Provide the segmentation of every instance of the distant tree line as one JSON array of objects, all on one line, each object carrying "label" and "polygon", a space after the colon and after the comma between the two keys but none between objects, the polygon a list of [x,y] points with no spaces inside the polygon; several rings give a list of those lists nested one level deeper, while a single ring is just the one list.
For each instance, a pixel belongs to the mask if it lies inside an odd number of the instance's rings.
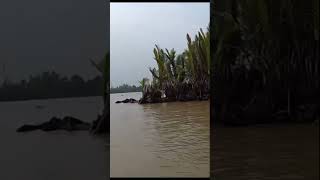
[{"label": "distant tree line", "polygon": [[69,78],[65,76],[62,76],[55,72],[44,72],[34,76],[31,75],[28,80],[22,80],[19,82],[11,82],[7,80],[3,82],[0,88],[0,101],[8,101],[21,100],[38,99],[57,98],[68,97],[76,97],[97,96],[101,96],[103,89],[102,78],[101,76],[97,76],[94,78],[86,81],[78,75],[74,75]]},{"label": "distant tree line", "polygon": [[[78,75],[74,75],[69,78],[52,71],[53,72],[44,72],[40,74],[36,75],[30,76],[28,80],[22,80],[19,82],[11,82],[7,80],[3,82],[0,88],[0,101],[15,101],[19,100],[42,99],[55,98],[74,97],[102,96],[103,92],[103,80],[101,76],[97,76],[92,79],[85,81],[82,77]],[[132,86],[125,84],[120,86],[110,89],[110,93],[142,92],[141,86]]]},{"label": "distant tree line", "polygon": [[120,93],[135,92],[140,92],[142,91],[142,87],[141,86],[137,86],[133,85],[132,86],[127,84],[122,84],[124,85],[121,85],[117,87],[111,87],[110,92],[111,93]]}]

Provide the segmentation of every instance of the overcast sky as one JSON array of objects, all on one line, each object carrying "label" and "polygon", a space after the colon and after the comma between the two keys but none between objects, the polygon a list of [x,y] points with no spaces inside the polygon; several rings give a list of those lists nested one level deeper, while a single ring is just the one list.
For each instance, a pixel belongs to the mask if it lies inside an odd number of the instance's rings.
[{"label": "overcast sky", "polygon": [[126,83],[132,85],[138,85],[139,81],[144,77],[152,78],[148,68],[156,66],[156,62],[153,58],[153,49],[157,43],[162,48],[174,49],[180,54],[187,46],[186,34],[195,35],[200,28],[206,29],[209,23],[209,3],[110,3],[110,45],[111,67],[111,86],[117,86]]},{"label": "overcast sky", "polygon": [[88,61],[89,57],[103,57],[109,44],[109,10],[107,1],[103,0],[11,0],[0,0],[0,82],[4,75],[2,71],[3,64],[6,64],[6,70],[5,75],[12,80],[20,80],[27,77],[31,74],[39,73],[44,71],[53,70],[67,76],[78,74],[87,79],[97,75],[97,71],[92,67]]}]

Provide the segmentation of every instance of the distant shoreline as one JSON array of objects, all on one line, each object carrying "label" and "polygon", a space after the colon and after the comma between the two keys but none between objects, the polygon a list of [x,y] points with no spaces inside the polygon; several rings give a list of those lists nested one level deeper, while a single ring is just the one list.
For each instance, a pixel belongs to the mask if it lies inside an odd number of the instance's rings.
[{"label": "distant shoreline", "polygon": [[2,102],[10,102],[25,101],[40,100],[44,100],[59,99],[75,98],[79,98],[94,97],[101,97],[102,99],[102,96],[96,95],[90,95],[88,96],[76,96],[60,97],[50,97],[46,98],[48,97],[44,98],[24,98],[20,99],[4,100],[0,100],[0,104]]},{"label": "distant shoreline", "polygon": [[128,93],[132,93],[136,92],[143,93],[140,91],[128,91],[126,92],[110,92],[110,94],[115,94]]},{"label": "distant shoreline", "polygon": [[[86,96],[72,96],[56,97],[46,97],[40,98],[42,97],[36,98],[18,98],[6,100],[0,100],[0,104],[2,102],[10,102],[23,101],[38,100],[42,100],[57,99],[74,98],[78,98],[95,97],[101,97],[102,99],[102,95],[88,95]],[[140,92],[142,91],[131,91],[129,92],[110,92],[110,94],[116,94],[127,93]]]}]

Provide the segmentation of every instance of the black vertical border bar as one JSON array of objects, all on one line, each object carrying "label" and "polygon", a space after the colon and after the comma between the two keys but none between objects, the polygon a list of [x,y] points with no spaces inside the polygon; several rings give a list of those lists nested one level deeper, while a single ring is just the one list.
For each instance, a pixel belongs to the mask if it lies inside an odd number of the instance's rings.
[{"label": "black vertical border bar", "polygon": [[[210,116],[210,128],[209,133],[210,131],[209,141],[210,145],[209,162],[209,177],[207,178],[180,178],[176,177],[172,178],[166,177],[168,178],[162,177],[164,178],[158,177],[160,178],[153,177],[155,178],[143,177],[127,178],[115,177],[111,177],[110,168],[111,168],[110,159],[110,144],[109,147],[109,171],[110,179],[120,180],[133,179],[170,179],[170,180],[174,179],[185,180],[183,179],[190,180],[204,180],[213,179],[212,173],[213,165],[212,167],[213,157],[213,153],[212,149],[213,141],[213,112],[211,112],[212,108],[212,99],[213,95],[212,90],[212,81],[211,74],[213,71],[212,64],[213,60],[213,56],[211,54],[210,56],[211,60],[210,67],[210,99],[209,103],[210,113],[209,118]],[[167,0],[169,1],[161,0],[150,1],[146,0],[109,0],[106,2],[110,4],[108,4],[109,12],[109,28],[111,26],[110,22],[111,14],[110,16],[111,8],[110,3],[210,3],[209,12],[210,39],[210,52],[214,52],[211,44],[213,43],[212,27],[213,15],[212,17],[213,4],[213,0]],[[110,38],[109,41],[109,51],[111,55],[110,48],[111,44]],[[109,145],[110,143],[110,133],[109,135]],[[109,29],[109,38],[111,33]],[[110,69],[111,71],[111,65],[110,67],[109,65]],[[108,95],[110,98],[110,93]],[[111,118],[109,122],[110,123],[111,122]],[[111,128],[111,126],[108,127]],[[109,81],[110,83],[110,78]],[[110,114],[109,117],[110,119]]]},{"label": "black vertical border bar", "polygon": [[110,176],[110,138],[110,125],[111,127],[110,120],[110,114],[111,110],[110,105],[110,84],[111,86],[110,79],[110,69],[111,71],[110,64],[110,53],[111,55],[110,48],[110,44],[111,46],[110,39],[110,13],[111,15],[110,10],[111,10],[110,5],[110,0],[104,0],[106,11],[105,16],[106,14],[106,25],[105,25],[108,32],[106,33],[107,45],[107,50],[106,48],[107,53],[106,58],[109,60],[105,63],[107,63],[108,71],[108,78],[107,82],[108,84],[107,89],[106,95],[107,102],[106,102],[109,108],[108,117],[109,125],[108,123],[107,132],[107,146],[108,144],[107,150],[109,151],[106,157],[107,157],[107,170],[106,168],[107,173],[106,173],[108,177],[107,178],[107,179],[111,179]]},{"label": "black vertical border bar", "polygon": [[210,113],[210,154],[209,152],[210,158],[209,168],[210,170],[210,179],[213,179],[213,153],[213,144],[214,140],[213,133],[214,126],[213,125],[213,118],[214,114],[213,109],[213,103],[212,103],[214,98],[213,87],[213,81],[214,83],[213,76],[214,78],[213,73],[214,73],[213,64],[214,60],[212,51],[213,52],[214,52],[213,45],[213,24],[214,18],[213,20],[214,1],[215,0],[210,0],[210,18],[209,22],[210,40],[210,75],[209,79],[210,91],[210,99],[209,103]]},{"label": "black vertical border bar", "polygon": [[[108,84],[107,89],[108,87],[108,93],[106,93],[106,99],[109,101],[105,103],[108,103],[109,107],[109,120],[108,135],[109,151],[110,149],[110,111],[111,113],[110,104],[110,70],[111,70],[110,66],[110,44],[111,46],[110,39],[110,6],[110,0],[105,0],[105,8],[107,9],[107,13],[105,15],[109,18],[105,18],[107,19],[106,25],[106,29],[108,29],[107,38],[108,42],[108,48],[106,50],[108,53],[108,57],[109,61],[105,62],[107,63],[107,67],[109,67],[108,72],[109,73],[108,80],[107,79]],[[110,160],[110,152],[109,154],[109,158]],[[110,161],[109,160],[109,165],[110,165]]]}]

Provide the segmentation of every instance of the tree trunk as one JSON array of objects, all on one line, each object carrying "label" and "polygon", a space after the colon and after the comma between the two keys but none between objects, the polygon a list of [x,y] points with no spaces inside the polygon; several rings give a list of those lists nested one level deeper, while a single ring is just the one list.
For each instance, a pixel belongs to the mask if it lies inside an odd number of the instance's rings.
[{"label": "tree trunk", "polygon": [[97,121],[96,128],[95,126],[93,130],[92,128],[92,132],[95,134],[104,134],[110,132],[110,125],[109,106],[105,105],[104,108],[102,116],[99,116],[99,119]]}]

